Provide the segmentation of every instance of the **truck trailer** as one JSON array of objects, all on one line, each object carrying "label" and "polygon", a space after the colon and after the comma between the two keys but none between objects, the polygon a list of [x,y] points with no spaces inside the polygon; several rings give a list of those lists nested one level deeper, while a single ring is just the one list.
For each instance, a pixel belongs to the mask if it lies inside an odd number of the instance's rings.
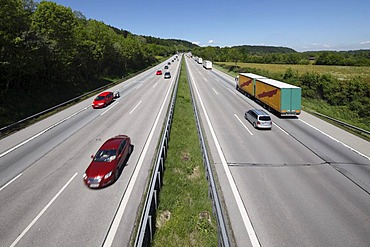
[{"label": "truck trailer", "polygon": [[198,64],[202,64],[203,63],[203,59],[199,57],[198,58],[197,60]]},{"label": "truck trailer", "polygon": [[212,70],[212,62],[208,60],[204,60],[203,65],[204,68],[207,69]]},{"label": "truck trailer", "polygon": [[237,89],[241,92],[248,95],[252,97],[257,101],[270,110],[274,110],[281,116],[298,116],[301,112],[301,88],[299,87],[275,80],[249,73],[240,73],[237,85]]}]

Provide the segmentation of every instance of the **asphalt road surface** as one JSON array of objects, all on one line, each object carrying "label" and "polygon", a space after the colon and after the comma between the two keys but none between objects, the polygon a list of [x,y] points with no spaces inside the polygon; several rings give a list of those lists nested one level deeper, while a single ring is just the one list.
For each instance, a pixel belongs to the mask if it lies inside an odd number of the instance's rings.
[{"label": "asphalt road surface", "polygon": [[[176,60],[168,68],[172,75],[172,79],[164,79],[163,75],[155,75],[156,70],[161,69],[165,72],[164,66],[168,61],[146,71],[114,87],[112,91],[120,91],[121,97],[103,109],[92,109],[91,104],[94,97],[90,98],[14,134],[0,140],[0,246],[125,246],[129,244],[133,231],[153,159],[165,118],[174,86],[174,79],[180,65],[180,61]],[[83,182],[82,175],[91,161],[90,156],[108,139],[119,134],[125,134],[131,137],[134,150],[117,181],[112,185],[102,189],[94,190],[87,188]]]}]

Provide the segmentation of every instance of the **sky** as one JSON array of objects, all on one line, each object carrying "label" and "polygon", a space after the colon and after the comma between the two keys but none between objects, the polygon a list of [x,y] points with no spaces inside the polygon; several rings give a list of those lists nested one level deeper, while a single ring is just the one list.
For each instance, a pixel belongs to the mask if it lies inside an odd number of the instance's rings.
[{"label": "sky", "polygon": [[288,47],[300,52],[309,51],[332,50],[336,51],[366,49],[370,49],[370,0],[243,0],[163,0],[159,1],[147,0],[51,0],[57,4],[69,7],[74,11],[79,11],[88,19],[94,19],[117,28],[129,31],[134,34],[151,36],[166,39],[182,39],[203,46],[216,46],[223,47],[241,45],[260,45]]}]

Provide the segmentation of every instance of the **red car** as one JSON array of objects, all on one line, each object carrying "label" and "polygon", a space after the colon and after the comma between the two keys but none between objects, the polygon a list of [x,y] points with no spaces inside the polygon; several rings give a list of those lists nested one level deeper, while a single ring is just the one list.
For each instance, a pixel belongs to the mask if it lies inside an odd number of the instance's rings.
[{"label": "red car", "polygon": [[110,104],[113,100],[114,96],[113,97],[113,92],[107,91],[106,92],[100,93],[94,100],[92,104],[92,107],[95,108],[101,108],[106,106]]},{"label": "red car", "polygon": [[157,70],[156,75],[162,75],[162,71],[161,70]]},{"label": "red car", "polygon": [[95,155],[92,155],[92,161],[86,170],[83,176],[84,183],[90,188],[100,188],[110,184],[114,182],[118,179],[119,175],[133,150],[133,146],[129,137],[125,135],[119,135],[109,139],[103,144]]}]

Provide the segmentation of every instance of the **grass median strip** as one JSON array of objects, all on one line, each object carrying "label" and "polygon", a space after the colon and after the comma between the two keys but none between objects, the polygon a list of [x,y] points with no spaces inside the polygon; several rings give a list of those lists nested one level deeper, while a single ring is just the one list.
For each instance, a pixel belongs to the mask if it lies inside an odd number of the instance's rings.
[{"label": "grass median strip", "polygon": [[186,67],[183,60],[182,65],[174,114],[171,131],[169,145],[165,167],[164,180],[163,186],[160,192],[159,206],[156,217],[156,230],[154,238],[152,242],[153,246],[218,246],[216,221],[212,212],[212,205],[211,200],[208,196],[208,183],[206,179],[193,110],[191,100],[191,96],[186,74]]}]

